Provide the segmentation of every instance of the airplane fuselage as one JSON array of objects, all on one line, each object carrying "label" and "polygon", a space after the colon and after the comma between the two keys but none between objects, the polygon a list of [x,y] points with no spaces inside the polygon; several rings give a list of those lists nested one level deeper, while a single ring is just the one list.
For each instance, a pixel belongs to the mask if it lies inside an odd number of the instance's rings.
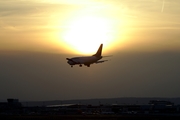
[{"label": "airplane fuselage", "polygon": [[101,57],[92,56],[88,56],[86,57],[75,57],[70,59],[72,60],[68,60],[68,64],[72,65],[81,64],[79,65],[83,64],[89,66],[91,64],[95,63],[103,57],[99,56]]}]

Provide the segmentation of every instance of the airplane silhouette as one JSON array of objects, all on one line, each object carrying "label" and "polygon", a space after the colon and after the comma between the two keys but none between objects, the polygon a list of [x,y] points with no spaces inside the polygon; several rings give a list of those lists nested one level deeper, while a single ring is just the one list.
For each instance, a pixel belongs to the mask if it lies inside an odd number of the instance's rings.
[{"label": "airplane silhouette", "polygon": [[88,67],[90,67],[91,64],[96,63],[101,63],[109,60],[104,60],[100,61],[98,61],[104,57],[102,55],[101,57],[103,45],[102,43],[99,48],[96,53],[97,54],[95,54],[91,56],[80,57],[66,58],[68,60],[67,63],[73,67],[73,65],[79,65],[81,68],[83,64]]}]

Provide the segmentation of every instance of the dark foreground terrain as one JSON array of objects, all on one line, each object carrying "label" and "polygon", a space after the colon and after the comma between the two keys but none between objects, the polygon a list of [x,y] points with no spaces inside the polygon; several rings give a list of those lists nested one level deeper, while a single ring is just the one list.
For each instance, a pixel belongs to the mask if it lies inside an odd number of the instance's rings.
[{"label": "dark foreground terrain", "polygon": [[97,105],[81,104],[66,104],[42,106],[24,106],[17,100],[19,99],[7,99],[7,102],[4,102],[0,103],[0,120],[120,120],[167,120],[165,119],[172,120],[180,120],[180,105],[175,105],[173,102],[161,100],[150,100],[148,104],[101,104]]},{"label": "dark foreground terrain", "polygon": [[0,119],[3,120],[167,120],[165,119],[172,120],[180,120],[180,116],[129,116],[113,115],[54,115],[56,116],[52,115],[46,115],[48,116],[43,115],[45,116],[0,116]]}]

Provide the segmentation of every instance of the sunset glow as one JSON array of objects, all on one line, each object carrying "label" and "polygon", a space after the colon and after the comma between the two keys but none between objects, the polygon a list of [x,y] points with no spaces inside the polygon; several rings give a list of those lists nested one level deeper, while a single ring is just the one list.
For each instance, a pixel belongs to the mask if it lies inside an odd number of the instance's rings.
[{"label": "sunset glow", "polygon": [[50,52],[76,54],[91,54],[96,51],[99,44],[103,43],[104,47],[103,51],[108,52],[113,52],[118,50],[139,51],[159,51],[168,50],[175,51],[179,50],[180,46],[178,38],[179,38],[179,9],[178,5],[179,1],[173,2],[160,1],[160,0],[153,1],[149,0],[136,2],[132,0],[122,1],[113,1],[109,0],[105,1],[83,0],[56,0],[38,1],[34,0],[30,1],[24,1],[16,0],[19,2],[13,2],[10,4],[9,2],[1,1],[2,9],[0,13],[1,18],[0,23],[1,28],[0,39],[0,50],[21,50]]},{"label": "sunset glow", "polygon": [[101,43],[108,44],[112,42],[113,42],[112,36],[111,36],[108,34],[111,30],[110,26],[108,22],[108,20],[101,18],[90,16],[92,17],[87,16],[89,17],[83,17],[73,21],[72,22],[69,27],[67,31],[65,32],[63,41],[73,47],[73,49],[84,54],[88,54],[94,52],[97,48]]}]

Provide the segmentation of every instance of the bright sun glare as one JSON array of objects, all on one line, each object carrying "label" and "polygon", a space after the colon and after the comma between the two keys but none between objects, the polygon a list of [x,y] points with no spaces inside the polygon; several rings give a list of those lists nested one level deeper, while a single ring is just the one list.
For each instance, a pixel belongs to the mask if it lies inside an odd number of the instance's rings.
[{"label": "bright sun glare", "polygon": [[83,17],[75,20],[69,25],[68,29],[63,36],[64,36],[63,39],[65,43],[69,45],[74,51],[74,52],[78,53],[87,54],[91,54],[95,52],[98,48],[101,43],[106,44],[107,44],[110,42],[111,38],[110,34],[108,34],[110,29],[109,21],[107,19],[98,17],[90,16],[86,16],[88,17]]}]

